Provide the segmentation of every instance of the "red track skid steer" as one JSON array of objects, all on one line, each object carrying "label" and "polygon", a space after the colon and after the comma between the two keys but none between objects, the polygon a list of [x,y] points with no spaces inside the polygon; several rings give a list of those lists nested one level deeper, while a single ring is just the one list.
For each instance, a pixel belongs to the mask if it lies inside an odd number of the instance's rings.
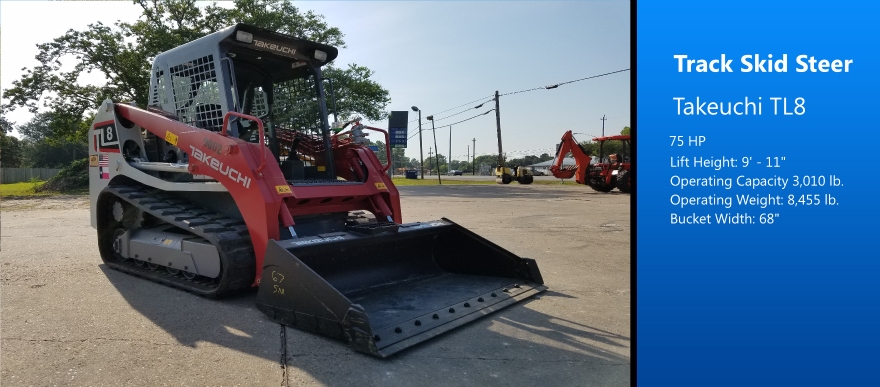
[{"label": "red track skid steer", "polygon": [[150,105],[145,109],[108,100],[101,103],[90,134],[90,186],[92,227],[96,227],[101,258],[109,267],[199,295],[219,298],[258,285],[257,307],[282,324],[347,341],[354,349],[384,357],[545,290],[536,261],[515,255],[447,219],[403,225],[398,192],[377,156],[363,144],[362,130],[371,130],[388,137],[387,132],[352,121],[352,130],[332,135],[328,120],[321,67],[337,57],[337,48],[239,24],[158,55],[152,67]]}]

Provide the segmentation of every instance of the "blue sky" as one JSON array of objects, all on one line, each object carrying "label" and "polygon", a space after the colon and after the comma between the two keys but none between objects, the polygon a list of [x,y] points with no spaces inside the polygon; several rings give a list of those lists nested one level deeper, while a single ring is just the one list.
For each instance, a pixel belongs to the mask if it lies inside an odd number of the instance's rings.
[{"label": "blue sky", "polygon": [[[425,116],[436,113],[436,119],[462,112],[454,117],[436,121],[438,127],[485,112],[491,104],[477,110],[472,108],[490,97],[497,90],[502,94],[551,85],[630,68],[630,43],[629,2],[625,1],[478,1],[464,2],[442,1],[300,1],[293,3],[303,10],[313,10],[344,33],[347,48],[340,51],[336,64],[358,63],[375,71],[374,79],[391,92],[388,110],[409,110],[414,104],[423,111],[423,129],[431,127]],[[585,134],[576,135],[580,141],[601,133],[604,114],[606,133],[617,133],[630,123],[630,71],[568,84],[550,90],[543,89],[500,97],[500,106],[503,147],[509,158],[552,151],[566,129]],[[0,25],[3,29],[0,80],[4,89],[22,74],[20,68],[34,66],[35,44],[48,42],[70,28],[81,30],[88,24],[99,21],[131,20],[139,16],[139,7],[128,2],[100,2],[48,3],[39,1],[13,2],[3,0],[0,4]],[[463,159],[475,137],[478,155],[498,153],[494,112],[452,127],[452,159]],[[436,130],[441,155],[449,153],[449,127]],[[418,158],[418,136],[410,139],[407,156]],[[8,117],[18,123],[26,122],[30,115],[20,109]],[[423,132],[425,156],[433,145],[431,131]],[[39,12],[45,23],[36,26],[32,19],[19,16]],[[410,133],[417,133],[417,122],[411,122]],[[387,122],[376,122],[374,126],[387,127]],[[410,121],[418,117],[410,110]]]}]

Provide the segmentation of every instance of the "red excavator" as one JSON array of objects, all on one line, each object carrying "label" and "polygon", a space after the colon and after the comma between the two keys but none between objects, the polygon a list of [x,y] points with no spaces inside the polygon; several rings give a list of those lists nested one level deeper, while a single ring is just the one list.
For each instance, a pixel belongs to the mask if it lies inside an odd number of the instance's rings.
[{"label": "red excavator", "polygon": [[388,132],[352,121],[352,129],[334,134],[329,125],[322,67],[337,57],[336,48],[240,23],[155,56],[151,73],[149,106],[145,108],[106,100],[99,107],[89,134],[91,225],[97,229],[97,245],[105,266],[201,296],[221,297],[259,286],[255,305],[273,321],[346,341],[356,350],[384,357],[546,290],[535,260],[519,257],[447,219],[403,224],[398,191],[387,174],[391,150],[384,166],[366,145],[364,129],[381,133],[389,145]]},{"label": "red excavator", "polygon": [[[557,150],[553,165],[549,169],[555,177],[562,179],[568,179],[575,177],[577,183],[587,185],[598,192],[609,192],[615,188],[625,193],[631,192],[632,182],[630,158],[632,140],[630,135],[621,135],[593,138],[592,141],[599,143],[597,161],[592,164],[592,158],[589,154],[575,139],[571,131],[567,131],[562,137],[561,142],[557,146]],[[574,157],[576,166],[564,166],[563,160],[569,152]],[[606,144],[612,141],[620,141],[622,145],[611,153]]]}]

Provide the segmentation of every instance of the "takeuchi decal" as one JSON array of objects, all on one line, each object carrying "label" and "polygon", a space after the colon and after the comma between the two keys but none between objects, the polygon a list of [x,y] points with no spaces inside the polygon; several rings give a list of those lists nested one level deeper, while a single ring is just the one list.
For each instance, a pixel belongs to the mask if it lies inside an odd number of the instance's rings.
[{"label": "takeuchi decal", "polygon": [[226,165],[219,160],[206,154],[201,150],[194,147],[195,146],[190,145],[192,157],[224,175],[228,177],[233,181],[243,185],[246,189],[250,186],[252,179],[244,175],[235,169]]},{"label": "takeuchi decal", "polygon": [[261,48],[286,54],[291,55],[296,54],[296,49],[290,47],[284,46],[274,43],[267,42],[255,39],[254,42],[255,46]]}]

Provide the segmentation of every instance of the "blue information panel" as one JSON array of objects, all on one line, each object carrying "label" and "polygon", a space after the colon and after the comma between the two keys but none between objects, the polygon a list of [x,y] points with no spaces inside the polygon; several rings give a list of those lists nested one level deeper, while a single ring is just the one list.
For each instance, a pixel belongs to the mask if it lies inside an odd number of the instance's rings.
[{"label": "blue information panel", "polygon": [[391,148],[406,148],[407,146],[408,133],[407,128],[390,128],[389,132]]},{"label": "blue information panel", "polygon": [[392,111],[389,117],[389,124],[388,126],[389,130],[390,144],[391,148],[407,148],[408,132],[408,111]]},{"label": "blue information panel", "polygon": [[637,183],[636,285],[637,379],[639,386],[880,386],[876,366],[880,351],[880,254],[878,250],[877,150],[880,140],[877,124],[880,59],[878,47],[880,9],[874,1],[751,1],[711,2],[703,1],[639,1],[636,15]]}]

